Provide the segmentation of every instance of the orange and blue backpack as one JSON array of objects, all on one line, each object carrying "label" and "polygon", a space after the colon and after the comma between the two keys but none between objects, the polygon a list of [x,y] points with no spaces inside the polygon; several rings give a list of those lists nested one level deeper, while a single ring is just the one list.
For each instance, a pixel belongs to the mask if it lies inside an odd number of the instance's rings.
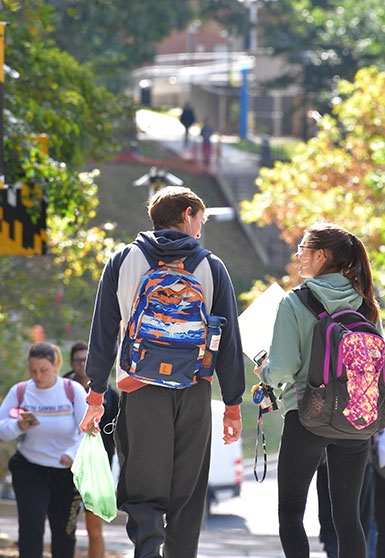
[{"label": "orange and blue backpack", "polygon": [[130,317],[123,339],[120,358],[120,366],[132,377],[143,382],[176,389],[194,385],[201,376],[212,376],[215,363],[215,355],[207,352],[208,326],[209,318],[207,314],[202,286],[193,273],[196,267],[210,252],[200,246],[194,254],[183,261],[177,260],[167,263],[153,259],[147,252],[143,252],[151,267],[143,276],[136,292]]}]

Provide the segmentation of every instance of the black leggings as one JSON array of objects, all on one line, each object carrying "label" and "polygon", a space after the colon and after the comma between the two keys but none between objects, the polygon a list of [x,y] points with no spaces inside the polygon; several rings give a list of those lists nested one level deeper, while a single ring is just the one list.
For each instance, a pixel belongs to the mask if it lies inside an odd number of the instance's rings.
[{"label": "black leggings", "polygon": [[333,519],[339,543],[339,558],[366,558],[366,543],[359,515],[359,500],[369,449],[369,440],[334,440],[314,435],[300,423],[297,410],[286,413],[280,449],[278,466],[279,510],[280,536],[286,558],[309,558],[309,544],[303,524],[303,519],[309,486],[318,465],[323,449],[327,448],[329,487],[332,506]]}]

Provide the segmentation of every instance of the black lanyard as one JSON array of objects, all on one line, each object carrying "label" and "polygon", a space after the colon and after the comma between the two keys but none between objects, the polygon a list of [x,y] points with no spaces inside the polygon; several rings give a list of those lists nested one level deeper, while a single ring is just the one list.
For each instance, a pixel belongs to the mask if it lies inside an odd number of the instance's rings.
[{"label": "black lanyard", "polygon": [[[267,459],[266,440],[263,428],[263,415],[261,407],[259,407],[259,414],[257,422],[256,450],[254,465],[254,475],[257,482],[261,483],[265,480],[267,471]],[[263,450],[264,466],[262,478],[260,480],[258,479],[257,468],[258,453],[258,449],[260,434],[261,434]]]}]

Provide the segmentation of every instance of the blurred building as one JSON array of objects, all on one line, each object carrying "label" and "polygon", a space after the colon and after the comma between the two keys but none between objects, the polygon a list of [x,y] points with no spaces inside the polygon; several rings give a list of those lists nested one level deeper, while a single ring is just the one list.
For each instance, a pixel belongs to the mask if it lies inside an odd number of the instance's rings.
[{"label": "blurred building", "polygon": [[263,83],[281,76],[283,68],[287,69],[287,61],[271,55],[270,50],[258,44],[258,36],[254,28],[247,39],[235,36],[214,22],[202,23],[198,20],[193,22],[183,31],[176,31],[158,46],[157,55],[153,64],[136,69],[133,73],[134,93],[143,105],[158,108],[162,106],[182,106],[189,99],[200,121],[208,115],[214,128],[222,133],[228,134],[237,133],[239,129],[239,93],[243,69],[248,68],[249,103],[248,130],[256,134],[266,133],[275,136],[301,136],[301,113],[295,109],[300,103],[302,92],[300,86],[264,91]]}]

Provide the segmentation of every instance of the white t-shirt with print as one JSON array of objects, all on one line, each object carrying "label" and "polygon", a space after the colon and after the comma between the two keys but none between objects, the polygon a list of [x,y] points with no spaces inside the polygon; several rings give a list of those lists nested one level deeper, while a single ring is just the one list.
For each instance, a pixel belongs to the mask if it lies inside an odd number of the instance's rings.
[{"label": "white t-shirt with print", "polygon": [[0,439],[7,441],[20,438],[18,442],[18,450],[30,462],[45,466],[60,468],[66,468],[60,462],[61,455],[65,454],[74,459],[77,449],[84,434],[80,432],[79,426],[87,406],[85,399],[86,393],[83,387],[76,382],[72,382],[74,390],[74,400],[72,404],[65,391],[63,378],[57,376],[55,384],[49,388],[44,389],[38,388],[32,380],[28,381],[21,407],[34,413],[39,423],[36,427],[32,428],[25,432],[20,429],[17,418],[12,418],[9,413],[11,409],[19,406],[17,395],[17,384],[12,387],[5,398],[0,408]]}]

